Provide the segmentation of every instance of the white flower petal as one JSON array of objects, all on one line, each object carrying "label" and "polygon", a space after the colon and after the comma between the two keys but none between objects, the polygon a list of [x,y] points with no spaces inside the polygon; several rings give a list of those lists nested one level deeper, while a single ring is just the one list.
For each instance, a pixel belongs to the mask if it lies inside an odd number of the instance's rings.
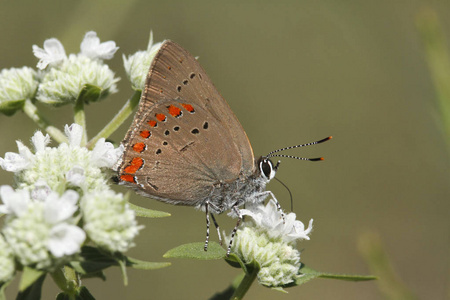
[{"label": "white flower petal", "polygon": [[0,186],[0,195],[4,204],[0,206],[0,212],[4,213],[13,214],[20,217],[22,215],[27,211],[30,201],[29,192],[25,190],[20,190],[14,191],[12,187],[6,185]]},{"label": "white flower petal", "polygon": [[33,44],[33,52],[36,57],[40,59],[37,65],[38,68],[42,70],[46,68],[49,65],[56,65],[60,63],[67,58],[65,52],[64,48],[60,41],[54,38],[44,40],[44,49],[41,48]]},{"label": "white flower petal", "polygon": [[80,228],[76,226],[64,223],[54,225],[50,231],[50,236],[48,241],[47,246],[50,252],[56,257],[61,257],[65,255],[72,255],[80,251],[81,246],[86,238],[85,232]]},{"label": "white flower petal", "polygon": [[83,187],[82,186],[85,181],[85,173],[84,169],[80,166],[74,166],[73,168],[66,173],[66,180],[72,184],[79,187]]},{"label": "white flower petal", "polygon": [[46,181],[42,179],[40,179],[34,184],[34,188],[31,192],[31,198],[34,200],[44,202],[47,198],[52,192],[51,188],[47,185]]},{"label": "white flower petal", "polygon": [[248,206],[248,209],[241,209],[241,214],[251,217],[256,226],[264,229],[271,238],[281,237],[284,241],[289,242],[300,239],[309,239],[308,235],[312,229],[312,219],[308,228],[305,231],[304,224],[300,221],[296,220],[296,216],[293,212],[285,215],[283,220],[282,212],[277,209],[276,203],[272,198],[265,207],[263,204],[252,205]]},{"label": "white flower petal", "polygon": [[94,165],[100,168],[105,167],[112,168],[116,163],[122,155],[124,149],[122,145],[115,149],[112,143],[105,142],[105,138],[101,138],[96,144],[91,154],[91,160]]},{"label": "white flower petal", "polygon": [[17,172],[21,171],[25,169],[29,166],[30,162],[19,154],[11,152],[7,152],[5,155],[5,158],[0,158],[0,166],[5,170],[11,172]]},{"label": "white flower petal", "polygon": [[44,212],[44,217],[47,222],[51,224],[55,224],[62,221],[67,219],[73,216],[73,214],[78,208],[76,204],[79,196],[78,193],[72,190],[68,190],[59,198],[57,194],[54,192],[49,195],[45,201]]},{"label": "white flower petal", "polygon": [[34,146],[36,152],[40,151],[44,151],[46,146],[50,141],[50,136],[47,134],[46,133],[45,137],[41,131],[36,131],[36,132],[31,139],[32,143]]},{"label": "white flower petal", "polygon": [[79,125],[74,123],[69,126],[67,125],[65,125],[65,133],[68,138],[70,147],[71,146],[80,146],[82,138],[83,133],[83,129],[82,126]]},{"label": "white flower petal", "polygon": [[80,46],[81,50],[81,54],[92,59],[112,59],[115,53],[119,49],[116,45],[114,41],[108,41],[100,44],[100,40],[97,36],[96,32],[91,31],[87,32]]}]

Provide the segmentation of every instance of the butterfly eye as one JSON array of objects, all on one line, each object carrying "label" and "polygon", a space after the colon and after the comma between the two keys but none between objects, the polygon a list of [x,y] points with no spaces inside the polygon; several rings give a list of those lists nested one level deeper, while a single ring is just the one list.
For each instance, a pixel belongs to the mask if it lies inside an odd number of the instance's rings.
[{"label": "butterfly eye", "polygon": [[273,164],[271,160],[266,158],[262,158],[264,159],[261,159],[259,165],[261,173],[267,180],[272,180],[270,179],[274,178],[276,171],[273,166]]}]

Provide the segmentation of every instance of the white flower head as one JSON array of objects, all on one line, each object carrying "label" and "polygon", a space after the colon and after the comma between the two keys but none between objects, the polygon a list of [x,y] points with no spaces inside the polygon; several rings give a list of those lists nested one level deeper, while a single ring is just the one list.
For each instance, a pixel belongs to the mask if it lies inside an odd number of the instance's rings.
[{"label": "white flower head", "polygon": [[3,69],[0,73],[0,112],[10,116],[23,107],[26,99],[32,99],[36,93],[39,83],[37,73],[32,69],[28,67],[19,68]]},{"label": "white flower head", "polygon": [[160,48],[163,42],[153,44],[153,34],[151,31],[150,34],[149,43],[146,51],[139,51],[127,57],[123,54],[124,67],[128,77],[132,84],[133,88],[139,90],[143,90],[145,85],[145,81],[151,64],[153,59]]},{"label": "white flower head", "polygon": [[0,167],[15,174],[19,188],[26,189],[34,191],[39,180],[44,180],[51,190],[59,191],[61,186],[80,187],[84,190],[88,191],[96,189],[100,190],[107,189],[109,178],[103,169],[115,165],[123,150],[122,147],[115,148],[111,143],[101,140],[95,147],[96,151],[90,151],[84,147],[80,147],[80,143],[83,130],[81,126],[76,124],[65,127],[65,132],[68,138],[69,143],[62,143],[57,147],[46,147],[49,139],[40,132],[36,132],[32,139],[32,144],[36,152],[31,152],[29,148],[18,141],[19,153],[6,153],[5,158],[0,158]]},{"label": "white flower head", "polygon": [[89,193],[85,194],[81,200],[81,210],[83,215],[84,229],[91,240],[100,247],[111,252],[125,252],[134,245],[133,241],[139,231],[143,227],[138,225],[136,220],[134,211],[130,209],[126,200],[122,194],[117,194],[111,190],[104,190],[106,191]]},{"label": "white flower head", "polygon": [[59,40],[55,38],[51,38],[44,41],[44,47],[43,49],[37,46],[38,45],[33,45],[32,49],[35,56],[41,60],[37,63],[37,68],[43,70],[49,65],[53,67],[58,65],[68,58],[67,57],[63,46]]},{"label": "white flower head", "polygon": [[300,253],[291,243],[287,243],[280,239],[274,239],[269,237],[266,232],[262,231],[250,226],[246,223],[243,227],[237,230],[232,246],[231,251],[235,254],[245,263],[251,263],[255,261],[259,264],[261,268],[257,276],[259,282],[263,285],[273,287],[282,286],[293,282],[298,274],[300,266]]},{"label": "white flower head", "polygon": [[81,51],[81,54],[92,59],[101,59],[105,60],[108,59],[112,59],[115,53],[119,49],[116,45],[114,41],[109,41],[101,43],[99,38],[97,37],[97,33],[93,31],[88,31],[85,35],[80,47]]},{"label": "white flower head", "polygon": [[304,224],[300,221],[296,220],[296,216],[295,213],[290,213],[284,216],[281,211],[277,209],[276,203],[272,198],[265,207],[263,204],[252,205],[247,208],[249,209],[242,209],[240,214],[251,217],[256,226],[264,229],[271,238],[281,238],[286,242],[291,242],[295,240],[305,239],[307,240],[311,239],[307,236],[311,233],[313,219],[310,220],[308,228],[306,230]]},{"label": "white flower head", "polygon": [[0,237],[0,284],[1,284],[10,280],[11,280],[14,274],[15,270],[15,265],[14,256],[12,251],[9,245],[5,240],[1,234]]},{"label": "white flower head", "polygon": [[[60,197],[54,192],[50,192],[45,199],[29,199],[21,208],[21,214],[11,215],[6,218],[3,233],[14,254],[22,265],[29,266],[33,266],[39,269],[50,269],[68,260],[70,256],[79,252],[86,236],[83,230],[74,224],[75,220],[73,216],[77,209],[77,204],[78,194],[74,191],[68,190]],[[16,194],[22,194],[27,193],[29,198],[29,192],[26,190],[15,190]]]},{"label": "white flower head", "polygon": [[312,229],[312,219],[306,230],[302,222],[296,220],[296,216],[293,212],[283,216],[282,212],[278,209],[275,201],[271,199],[266,206],[259,204],[249,205],[247,209],[240,210],[242,215],[251,217],[251,221],[246,221],[241,228],[238,229],[231,249],[244,263],[258,262],[262,269],[258,274],[258,280],[261,284],[274,287],[288,284],[294,281],[298,273],[300,265],[300,253],[295,247],[295,240],[305,239],[309,240],[309,235]]},{"label": "white flower head", "polygon": [[53,68],[44,74],[36,96],[38,101],[51,105],[57,106],[75,102],[81,94],[84,89],[88,88],[92,91],[88,93],[89,97],[84,99],[85,103],[94,102],[102,99],[109,94],[117,92],[117,88],[116,83],[120,80],[114,76],[114,72],[105,64],[98,60],[94,60],[82,55],[76,55],[72,54],[63,62],[59,68]]}]

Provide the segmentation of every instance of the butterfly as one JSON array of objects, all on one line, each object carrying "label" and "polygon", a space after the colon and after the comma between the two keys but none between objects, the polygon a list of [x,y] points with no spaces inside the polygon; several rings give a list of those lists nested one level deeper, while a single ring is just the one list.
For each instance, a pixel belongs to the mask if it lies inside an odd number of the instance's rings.
[{"label": "butterfly", "polygon": [[[210,222],[210,215],[215,225],[221,242],[219,227],[213,215],[230,210],[238,217],[238,221],[232,232],[227,254],[229,254],[232,241],[242,217],[239,207],[246,203],[253,204],[263,202],[269,195],[275,200],[279,209],[281,207],[271,191],[266,190],[267,183],[274,177],[279,165],[272,162],[269,158],[274,156],[293,157],[274,153],[284,150],[324,142],[329,137],[317,142],[279,149],[259,158],[255,159],[251,145],[243,128],[227,103],[217,90],[208,76],[197,60],[186,50],[174,42],[168,40],[162,44],[150,67],[138,109],[131,126],[122,143],[125,149],[123,156],[118,165],[118,178],[121,184],[129,185],[142,195],[174,205],[192,206],[205,212],[207,229],[204,250],[208,248]],[[307,160],[321,160],[294,157]]]}]

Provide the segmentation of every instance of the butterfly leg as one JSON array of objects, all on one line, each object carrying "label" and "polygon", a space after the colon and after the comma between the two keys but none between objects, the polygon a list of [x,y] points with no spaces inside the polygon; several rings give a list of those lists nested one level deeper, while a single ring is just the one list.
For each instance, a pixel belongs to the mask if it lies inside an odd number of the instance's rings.
[{"label": "butterfly leg", "polygon": [[235,206],[233,206],[232,209],[238,217],[238,220],[231,234],[229,245],[227,249],[227,254],[226,252],[227,257],[228,257],[231,251],[231,248],[234,237],[241,222],[243,217],[237,205]]},{"label": "butterfly leg", "polygon": [[209,239],[210,221],[209,214],[209,204],[210,204],[208,200],[206,200],[205,203],[206,222],[206,238],[204,246],[204,251],[207,251],[208,247]]},{"label": "butterfly leg", "polygon": [[218,235],[220,245],[222,245],[222,239],[219,226],[213,214],[211,212],[210,215],[216,228]]},{"label": "butterfly leg", "polygon": [[210,215],[213,220],[213,222],[217,230],[218,235],[219,239],[220,245],[222,245],[222,239],[219,226],[213,214],[208,212],[210,205],[212,209],[217,211],[218,209],[216,206],[209,202],[209,200],[206,200],[205,203],[206,223],[207,228],[206,229],[206,238],[204,246],[204,251],[207,251],[209,242],[210,230]]}]

